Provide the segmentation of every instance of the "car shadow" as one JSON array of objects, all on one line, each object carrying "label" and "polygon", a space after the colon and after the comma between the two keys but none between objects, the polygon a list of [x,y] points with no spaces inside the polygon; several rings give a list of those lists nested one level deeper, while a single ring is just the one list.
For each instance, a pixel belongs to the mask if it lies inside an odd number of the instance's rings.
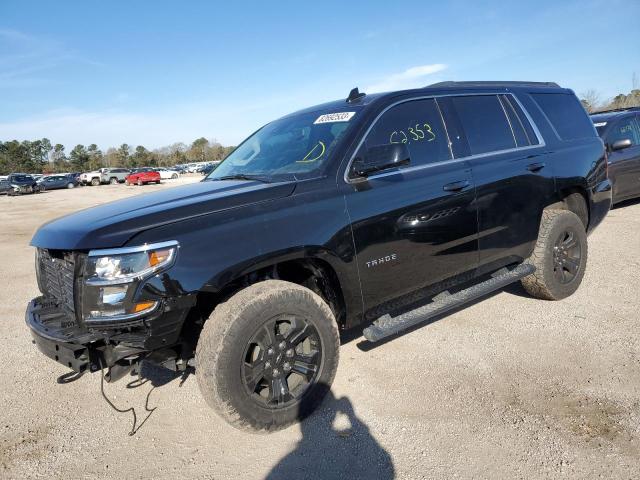
[{"label": "car shadow", "polygon": [[636,198],[634,198],[622,201],[622,202],[616,204],[611,207],[611,210],[615,210],[635,205],[640,204],[640,197]]},{"label": "car shadow", "polygon": [[[395,470],[391,456],[373,437],[368,426],[356,415],[351,402],[347,397],[335,398],[331,390],[327,388],[328,392],[320,407],[310,416],[300,423],[302,437],[294,449],[277,463],[265,478],[269,480],[291,479],[295,478],[304,479],[391,479],[395,477]],[[300,411],[305,411],[304,405],[300,405]]]}]

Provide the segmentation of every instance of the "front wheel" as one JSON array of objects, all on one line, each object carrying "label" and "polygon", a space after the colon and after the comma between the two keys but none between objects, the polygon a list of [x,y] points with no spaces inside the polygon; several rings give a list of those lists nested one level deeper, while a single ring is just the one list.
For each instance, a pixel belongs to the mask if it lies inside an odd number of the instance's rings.
[{"label": "front wheel", "polygon": [[178,174],[174,174],[176,173],[172,174],[171,179],[175,179],[174,180],[178,178]]},{"label": "front wheel", "polygon": [[204,325],[196,350],[196,374],[200,390],[208,405],[227,422],[240,429],[258,431],[272,431],[284,428],[308,416],[320,402],[329,389],[334,378],[339,358],[339,338],[336,320],[330,308],[317,294],[296,284],[277,280],[267,280],[247,287],[216,308]]},{"label": "front wheel", "polygon": [[75,184],[73,183],[68,183],[67,186],[68,189],[72,189],[75,188]]},{"label": "front wheel", "polygon": [[91,185],[94,186],[99,186],[100,184],[100,179],[96,178],[93,178],[91,181]]},{"label": "front wheel", "polygon": [[139,186],[142,186],[143,185],[143,181],[139,179],[137,182],[138,187]]},{"label": "front wheel", "polygon": [[522,279],[522,284],[526,291],[534,297],[549,300],[558,300],[568,297],[577,290],[583,278],[586,267],[588,250],[586,233],[584,224],[577,215],[570,211],[549,209],[543,212],[538,238],[534,251],[528,261],[537,268],[534,273]]}]

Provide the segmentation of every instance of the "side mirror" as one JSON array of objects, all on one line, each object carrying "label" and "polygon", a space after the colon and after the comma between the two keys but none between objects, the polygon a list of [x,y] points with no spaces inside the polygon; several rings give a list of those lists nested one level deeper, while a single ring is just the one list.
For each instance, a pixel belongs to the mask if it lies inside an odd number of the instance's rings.
[{"label": "side mirror", "polygon": [[632,143],[630,139],[622,139],[622,140],[615,141],[611,147],[611,150],[614,151],[620,150],[631,147]]},{"label": "side mirror", "polygon": [[356,158],[353,164],[353,173],[359,177],[367,177],[369,174],[383,170],[399,167],[410,164],[410,154],[407,145],[403,143],[395,143],[391,144],[377,145],[366,150],[363,158]]}]

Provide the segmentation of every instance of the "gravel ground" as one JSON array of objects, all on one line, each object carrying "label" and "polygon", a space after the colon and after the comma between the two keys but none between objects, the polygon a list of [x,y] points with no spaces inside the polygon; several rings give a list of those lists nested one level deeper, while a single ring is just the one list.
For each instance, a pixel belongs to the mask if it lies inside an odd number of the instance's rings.
[{"label": "gravel ground", "polygon": [[0,371],[0,478],[8,478],[400,478],[640,478],[640,294],[638,288],[640,261],[640,201],[615,208],[590,238],[589,267],[582,286],[573,297],[557,303],[531,299],[516,285],[408,334],[368,350],[357,333],[343,340],[341,362],[332,392],[319,411],[302,424],[271,435],[250,435],[227,426],[206,407],[192,375],[182,378],[148,365],[144,371],[150,380],[140,386],[125,380],[104,387],[118,407],[136,406],[140,420],[150,416],[134,436],[128,436],[132,416],[112,411],[100,396],[100,377],[92,374],[65,386],[54,381],[67,370],[37,352],[24,325],[23,314],[28,300],[37,295],[30,238],[38,226],[54,217],[104,202],[171,186],[166,185],[141,187],[105,186],[58,191],[23,197],[0,197],[0,274],[4,287],[0,292],[0,342],[6,363]]}]

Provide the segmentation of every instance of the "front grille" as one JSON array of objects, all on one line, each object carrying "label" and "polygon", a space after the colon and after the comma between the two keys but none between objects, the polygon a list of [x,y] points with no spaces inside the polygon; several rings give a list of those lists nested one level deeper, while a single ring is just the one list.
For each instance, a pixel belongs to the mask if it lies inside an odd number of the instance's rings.
[{"label": "front grille", "polygon": [[74,297],[75,262],[73,254],[69,252],[51,252],[40,248],[39,253],[39,284],[42,290],[45,295],[56,300],[67,308],[72,312],[75,312]]}]

